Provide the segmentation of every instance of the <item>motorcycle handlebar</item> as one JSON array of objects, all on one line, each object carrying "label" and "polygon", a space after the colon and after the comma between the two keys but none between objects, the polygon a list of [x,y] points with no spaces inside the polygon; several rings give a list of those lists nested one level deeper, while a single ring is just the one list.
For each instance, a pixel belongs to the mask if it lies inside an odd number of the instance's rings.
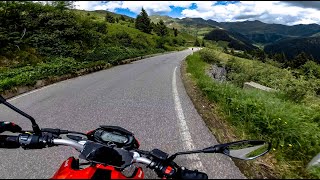
[{"label": "motorcycle handlebar", "polygon": [[[82,151],[84,147],[83,143],[79,143],[79,142],[73,140],[54,138],[51,136],[42,136],[26,134],[21,134],[18,136],[0,135],[0,148],[17,148],[22,147],[26,149],[40,149],[48,146],[59,145],[70,146],[78,150],[78,151]],[[162,165],[151,160],[145,157],[141,157],[141,154],[135,151],[131,151],[133,152],[133,158],[132,163],[139,163],[147,165],[147,167],[157,172],[158,175],[168,175],[172,176],[176,174],[177,172],[170,167],[168,166],[162,166]],[[188,177],[189,176],[194,178],[197,176],[190,176],[189,174],[196,173],[199,176],[199,172],[188,171],[187,175],[184,176]],[[200,179],[205,176],[201,174],[200,172],[201,177]]]},{"label": "motorcycle handlebar", "polygon": [[[50,138],[52,139],[40,137],[36,135],[25,134],[21,134],[17,136],[1,135],[0,136],[0,148],[18,148],[22,146],[22,147],[27,148],[37,148],[35,147],[41,148],[39,149],[46,147],[44,146],[60,145],[69,146],[74,148],[78,150],[78,151],[82,151],[84,147],[84,145],[79,143],[76,141],[72,140],[55,138]],[[133,163],[141,163],[147,165],[151,165],[152,161],[149,159],[145,157],[141,157],[139,153],[138,152],[134,152]]]},{"label": "motorcycle handlebar", "polygon": [[85,147],[81,144],[77,142],[72,140],[62,139],[53,139],[53,144],[56,145],[61,145],[70,146],[78,150],[79,151],[83,150],[83,147]]},{"label": "motorcycle handlebar", "polygon": [[22,147],[28,149],[39,149],[43,148],[47,146],[59,145],[63,145],[70,146],[80,151],[83,149],[83,145],[75,141],[71,140],[54,138],[50,135],[42,136],[26,134],[21,134],[17,136],[1,135],[0,136],[0,148],[17,148]]},{"label": "motorcycle handlebar", "polygon": [[19,136],[14,136],[4,135],[0,135],[0,148],[19,148],[20,146],[19,140]]}]

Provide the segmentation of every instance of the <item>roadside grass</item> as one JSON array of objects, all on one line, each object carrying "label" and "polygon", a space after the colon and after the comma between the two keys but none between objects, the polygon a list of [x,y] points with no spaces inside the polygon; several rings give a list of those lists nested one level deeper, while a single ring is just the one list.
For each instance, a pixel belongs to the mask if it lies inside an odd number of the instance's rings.
[{"label": "roadside grass", "polygon": [[[116,47],[112,47],[104,49],[105,54],[99,58],[102,60],[98,60],[90,61],[89,57],[86,61],[78,61],[71,57],[67,58],[59,57],[46,58],[45,62],[38,63],[34,65],[29,65],[21,67],[9,68],[11,67],[0,67],[0,92],[13,89],[13,88],[21,86],[32,86],[36,84],[37,80],[42,80],[47,79],[53,77],[58,77],[64,75],[70,74],[74,74],[78,71],[93,68],[98,68],[102,69],[102,67],[116,65],[120,64],[121,60],[152,54],[157,53],[161,53],[165,50],[143,51],[139,51],[135,49]],[[109,49],[109,54],[107,53]],[[93,57],[96,59],[98,57]]]},{"label": "roadside grass", "polygon": [[[232,82],[221,83],[213,81],[210,77],[206,75],[205,70],[209,67],[209,63],[204,61],[201,57],[201,51],[188,56],[186,60],[187,64],[187,72],[192,74],[193,79],[197,85],[210,101],[214,103],[218,106],[219,112],[234,128],[237,139],[260,139],[272,142],[272,150],[266,157],[270,158],[274,157],[273,163],[267,164],[280,176],[277,178],[320,178],[320,174],[315,171],[309,173],[306,169],[306,165],[320,150],[320,144],[319,111],[309,106],[279,97],[279,93],[264,92],[257,90],[243,89]],[[226,64],[228,60],[227,55],[219,52],[215,52],[220,56]]]}]

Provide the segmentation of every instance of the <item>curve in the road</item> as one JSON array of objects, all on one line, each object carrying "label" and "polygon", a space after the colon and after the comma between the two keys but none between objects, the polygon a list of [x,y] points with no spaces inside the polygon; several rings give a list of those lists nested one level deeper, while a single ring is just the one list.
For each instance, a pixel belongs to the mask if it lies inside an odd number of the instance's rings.
[{"label": "curve in the road", "polygon": [[[94,129],[102,124],[120,126],[134,133],[141,144],[141,149],[150,150],[154,148],[160,149],[170,154],[192,148],[199,149],[217,144],[217,142],[197,112],[185,91],[180,75],[180,62],[188,55],[193,52],[189,50],[167,54],[149,58],[129,64],[118,66],[87,75],[63,81],[50,86],[21,95],[11,99],[10,102],[25,111],[36,119],[40,127],[58,128],[84,132]],[[70,156],[78,156],[77,152],[71,148],[61,147],[46,148],[48,149],[26,151],[21,149],[13,150],[0,149],[1,160],[0,169],[1,178],[49,178],[60,166],[62,162]],[[206,171],[210,178],[245,178],[229,157],[219,154],[201,154],[193,156],[178,156],[175,162],[188,168],[197,167],[201,171]],[[30,129],[30,122],[19,115],[0,105],[0,120],[13,121],[24,129]],[[146,170],[146,178],[156,178],[153,172]]]}]

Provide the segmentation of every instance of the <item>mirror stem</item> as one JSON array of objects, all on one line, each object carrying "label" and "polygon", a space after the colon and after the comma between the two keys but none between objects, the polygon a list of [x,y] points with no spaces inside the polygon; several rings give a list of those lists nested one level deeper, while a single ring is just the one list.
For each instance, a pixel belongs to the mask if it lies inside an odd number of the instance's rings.
[{"label": "mirror stem", "polygon": [[205,153],[217,153],[221,152],[226,145],[224,144],[220,144],[218,145],[213,146],[203,149],[202,152]]},{"label": "mirror stem", "polygon": [[172,161],[177,157],[175,156],[187,154],[201,153],[204,151],[200,150],[194,150],[196,151],[192,151],[180,152],[176,153],[170,156],[166,161],[170,162],[171,161]]},{"label": "mirror stem", "polygon": [[9,103],[1,96],[0,97],[0,102],[2,103],[11,109],[23,116],[27,118],[31,121],[33,130],[35,134],[40,135],[41,133],[41,131],[39,127],[35,121],[35,119],[29,115],[17,108]]}]

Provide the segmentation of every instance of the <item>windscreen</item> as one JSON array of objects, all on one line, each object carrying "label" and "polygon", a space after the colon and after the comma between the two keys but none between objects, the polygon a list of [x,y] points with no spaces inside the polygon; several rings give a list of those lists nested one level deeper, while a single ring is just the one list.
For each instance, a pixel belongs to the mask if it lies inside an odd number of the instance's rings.
[{"label": "windscreen", "polygon": [[126,150],[114,147],[111,147],[103,145],[102,144],[91,141],[86,141],[88,142],[84,145],[84,149],[81,152],[79,158],[94,162],[105,164],[113,166],[120,168],[124,168],[132,164],[133,157],[133,153],[130,152]]}]

